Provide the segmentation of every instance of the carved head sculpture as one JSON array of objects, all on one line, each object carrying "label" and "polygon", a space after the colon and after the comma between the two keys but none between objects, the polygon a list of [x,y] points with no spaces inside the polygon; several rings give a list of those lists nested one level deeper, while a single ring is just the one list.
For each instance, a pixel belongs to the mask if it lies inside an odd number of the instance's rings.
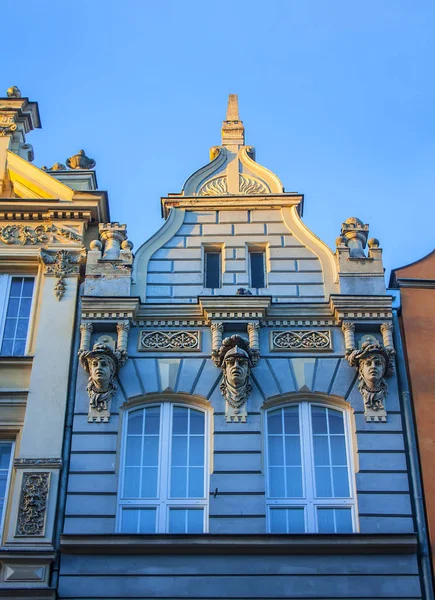
[{"label": "carved head sculpture", "polygon": [[252,352],[249,346],[248,340],[238,335],[234,335],[224,339],[218,353],[218,366],[222,367],[223,377],[220,387],[223,395],[227,402],[226,416],[228,421],[232,419],[246,421],[246,408],[243,406],[246,402],[251,390],[251,386],[249,378],[250,370],[253,365],[252,358]]},{"label": "carved head sculpture", "polygon": [[226,352],[223,363],[223,367],[227,381],[234,387],[239,387],[245,383],[248,375],[250,364],[250,359],[248,353],[237,345]]},{"label": "carved head sculpture", "polygon": [[80,358],[82,364],[85,369],[90,375],[90,379],[96,389],[102,392],[108,390],[113,378],[119,369],[119,361],[117,356],[109,346],[103,343],[96,343],[91,351],[84,352]]}]

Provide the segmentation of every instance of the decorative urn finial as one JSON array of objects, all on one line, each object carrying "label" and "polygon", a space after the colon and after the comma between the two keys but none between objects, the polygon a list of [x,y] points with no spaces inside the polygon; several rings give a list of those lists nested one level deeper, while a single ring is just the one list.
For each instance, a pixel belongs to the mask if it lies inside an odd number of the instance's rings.
[{"label": "decorative urn finial", "polygon": [[69,169],[76,170],[81,169],[86,170],[93,169],[96,165],[96,161],[87,157],[83,149],[76,154],[66,160],[66,164]]},{"label": "decorative urn finial", "polygon": [[7,89],[7,97],[10,98],[21,98],[21,92],[17,86],[12,86]]}]

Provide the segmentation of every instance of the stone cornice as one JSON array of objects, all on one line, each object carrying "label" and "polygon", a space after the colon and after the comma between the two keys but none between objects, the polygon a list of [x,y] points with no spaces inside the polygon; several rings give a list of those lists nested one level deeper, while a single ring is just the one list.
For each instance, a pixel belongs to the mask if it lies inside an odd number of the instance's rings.
[{"label": "stone cornice", "polygon": [[392,319],[392,303],[393,297],[389,295],[381,296],[352,295],[330,295],[330,303],[331,311],[334,315],[337,321],[348,320],[367,320]]},{"label": "stone cornice", "polygon": [[82,320],[103,321],[110,321],[122,319],[128,319],[135,320],[137,311],[139,304],[139,297],[110,297],[82,296],[82,307],[81,316]]},{"label": "stone cornice", "polygon": [[207,320],[211,320],[215,319],[222,320],[236,320],[263,319],[273,299],[269,296],[209,296],[205,297],[199,297],[199,303],[204,315]]},{"label": "stone cornice", "polygon": [[61,535],[61,552],[68,554],[223,554],[374,554],[411,554],[417,551],[417,539],[415,534],[333,534],[306,534],[296,535],[274,534],[256,535],[242,534],[226,535],[222,534],[180,535],[167,534],[137,535],[109,534],[111,535]]},{"label": "stone cornice", "polygon": [[430,289],[435,288],[435,280],[428,279],[412,278],[397,278],[395,281],[397,288],[419,288]]}]

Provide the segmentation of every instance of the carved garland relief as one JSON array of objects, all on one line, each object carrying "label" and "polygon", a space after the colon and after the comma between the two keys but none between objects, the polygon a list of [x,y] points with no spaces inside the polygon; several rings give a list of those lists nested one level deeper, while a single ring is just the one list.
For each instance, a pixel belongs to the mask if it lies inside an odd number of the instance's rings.
[{"label": "carved garland relief", "polygon": [[24,473],[23,476],[18,516],[16,535],[25,536],[44,536],[45,520],[47,505],[49,486],[50,472],[39,472],[37,473]]},{"label": "carved garland relief", "polygon": [[49,241],[49,234],[68,240],[76,242],[81,242],[81,237],[76,231],[58,226],[52,223],[45,223],[35,227],[19,224],[10,224],[0,227],[0,241],[8,245],[18,244],[24,246],[28,244],[34,245],[40,243],[45,243]]}]

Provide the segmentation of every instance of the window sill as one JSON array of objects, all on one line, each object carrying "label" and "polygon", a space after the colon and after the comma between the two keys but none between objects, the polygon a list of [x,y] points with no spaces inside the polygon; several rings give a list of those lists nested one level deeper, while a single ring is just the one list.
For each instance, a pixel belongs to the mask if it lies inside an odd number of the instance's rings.
[{"label": "window sill", "polygon": [[25,355],[27,356],[0,356],[0,365],[29,364],[33,363],[33,356]]},{"label": "window sill", "polygon": [[414,554],[417,550],[417,539],[415,534],[311,534],[293,535],[279,534],[249,535],[222,535],[218,534],[186,535],[163,534],[145,535],[111,534],[109,535],[62,535],[61,540],[61,552],[69,554],[242,554],[402,554]]}]

